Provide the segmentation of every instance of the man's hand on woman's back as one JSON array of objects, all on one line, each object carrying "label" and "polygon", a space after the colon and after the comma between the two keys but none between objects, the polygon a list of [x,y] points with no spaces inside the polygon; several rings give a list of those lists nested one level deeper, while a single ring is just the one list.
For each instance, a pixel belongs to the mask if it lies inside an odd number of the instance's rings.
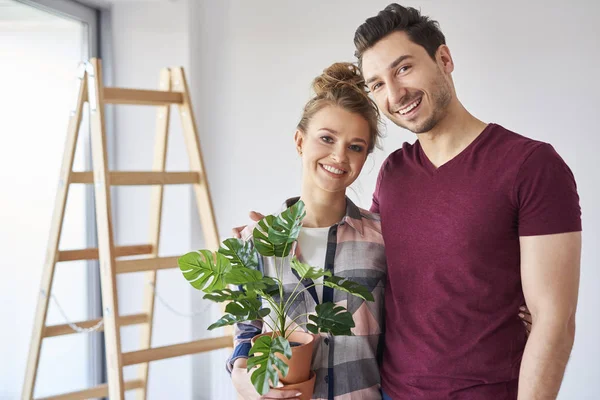
[{"label": "man's hand on woman's back", "polygon": [[[242,226],[236,227],[232,229],[232,236],[236,238],[241,238],[241,232],[245,229],[247,225]],[[256,222],[260,221],[264,216],[263,214],[253,211],[252,210],[249,214],[250,219],[251,219]]]}]

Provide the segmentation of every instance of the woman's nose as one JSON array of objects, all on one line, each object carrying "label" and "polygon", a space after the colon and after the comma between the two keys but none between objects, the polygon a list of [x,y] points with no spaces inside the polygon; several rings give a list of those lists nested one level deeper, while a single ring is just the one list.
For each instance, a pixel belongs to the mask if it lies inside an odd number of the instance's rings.
[{"label": "woman's nose", "polygon": [[340,148],[333,151],[332,157],[336,162],[343,163],[347,161],[348,159],[347,152],[345,148]]}]

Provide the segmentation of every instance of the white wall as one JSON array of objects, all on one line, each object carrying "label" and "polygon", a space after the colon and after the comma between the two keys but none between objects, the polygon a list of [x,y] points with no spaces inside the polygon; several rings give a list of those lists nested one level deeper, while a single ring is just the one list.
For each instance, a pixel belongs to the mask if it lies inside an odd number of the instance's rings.
[{"label": "white wall", "polygon": [[[600,106],[600,81],[597,74],[600,51],[595,43],[600,34],[598,23],[600,3],[580,1],[575,5],[557,0],[516,1],[425,0],[402,2],[417,7],[440,22],[455,60],[455,81],[460,99],[478,117],[489,122],[496,122],[525,135],[552,143],[574,171],[578,184],[583,212],[584,242],[577,338],[561,393],[560,399],[600,399],[600,323],[597,312],[600,305],[599,277],[600,204],[599,173],[594,163],[599,142],[595,113]],[[285,197],[299,193],[300,165],[293,147],[292,137],[303,105],[308,98],[311,79],[333,61],[353,59],[353,33],[358,25],[387,5],[390,1],[337,0],[325,2],[314,0],[298,2],[223,0],[218,2],[206,1],[192,7],[190,22],[191,65],[196,78],[194,97],[196,101],[200,132],[221,235],[228,235],[231,228],[246,221],[248,209],[273,212]],[[377,172],[384,157],[406,141],[414,141],[414,135],[389,124],[383,151],[377,151],[367,165],[352,197],[363,207],[368,207]],[[199,225],[192,221],[194,237],[199,235]],[[206,321],[194,323],[194,331],[202,328]],[[220,360],[213,360],[213,367],[220,371]],[[215,376],[213,387],[225,383]],[[263,154],[257,161],[250,154]]]}]

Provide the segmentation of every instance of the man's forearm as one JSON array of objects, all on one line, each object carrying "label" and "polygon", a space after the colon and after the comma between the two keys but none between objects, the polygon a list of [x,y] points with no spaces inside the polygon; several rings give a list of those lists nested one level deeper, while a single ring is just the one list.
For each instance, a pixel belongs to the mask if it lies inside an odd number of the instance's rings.
[{"label": "man's forearm", "polygon": [[559,391],[565,369],[572,349],[574,337],[574,323],[534,321],[532,331],[527,342],[520,369],[518,400],[545,400],[556,399]]}]

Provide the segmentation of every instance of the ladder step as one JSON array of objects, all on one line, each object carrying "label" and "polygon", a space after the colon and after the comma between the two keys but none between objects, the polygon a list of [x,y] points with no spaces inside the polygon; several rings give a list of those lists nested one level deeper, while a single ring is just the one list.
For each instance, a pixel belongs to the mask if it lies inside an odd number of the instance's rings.
[{"label": "ladder step", "polygon": [[[102,384],[95,387],[83,390],[47,397],[41,398],[36,399],[38,400],[76,400],[93,398],[97,398],[108,397],[108,384]],[[133,380],[124,382],[124,390],[130,390],[139,389],[144,387],[144,383],[143,380]]]},{"label": "ladder step", "polygon": [[[97,248],[89,248],[85,249],[59,251],[58,258],[59,262],[67,261],[88,260],[96,260],[99,256]],[[153,247],[152,245],[131,245],[127,246],[121,246],[115,247],[115,257],[121,257],[137,255],[143,255],[152,253]]]},{"label": "ladder step", "polygon": [[104,87],[104,102],[112,104],[146,105],[160,106],[162,105],[179,104],[183,104],[183,96],[181,92],[132,89],[124,88]]},{"label": "ladder step", "polygon": [[124,353],[122,355],[122,366],[132,365],[192,354],[200,353],[223,348],[228,348],[233,346],[233,340],[232,336],[221,336],[223,337],[211,338],[185,343],[136,351]]},{"label": "ladder step", "polygon": [[170,257],[160,257],[129,260],[116,261],[116,273],[127,273],[147,271],[165,269],[169,269],[178,267],[177,261],[179,257],[177,256]]},{"label": "ladder step", "polygon": [[[200,175],[196,172],[158,172],[114,171],[110,173],[110,185],[157,185],[180,184],[196,184],[200,182]],[[94,184],[93,171],[85,172],[71,172],[71,183],[76,184]]]},{"label": "ladder step", "polygon": [[[43,337],[52,337],[77,333],[67,324],[61,324],[59,325],[52,325],[44,327]],[[125,326],[146,323],[148,322],[149,318],[148,314],[141,313],[139,314],[135,314],[118,317],[118,326]],[[73,323],[82,328],[90,328],[100,322],[102,318],[98,319],[75,322]],[[98,331],[104,331],[104,325],[99,327]]]}]

